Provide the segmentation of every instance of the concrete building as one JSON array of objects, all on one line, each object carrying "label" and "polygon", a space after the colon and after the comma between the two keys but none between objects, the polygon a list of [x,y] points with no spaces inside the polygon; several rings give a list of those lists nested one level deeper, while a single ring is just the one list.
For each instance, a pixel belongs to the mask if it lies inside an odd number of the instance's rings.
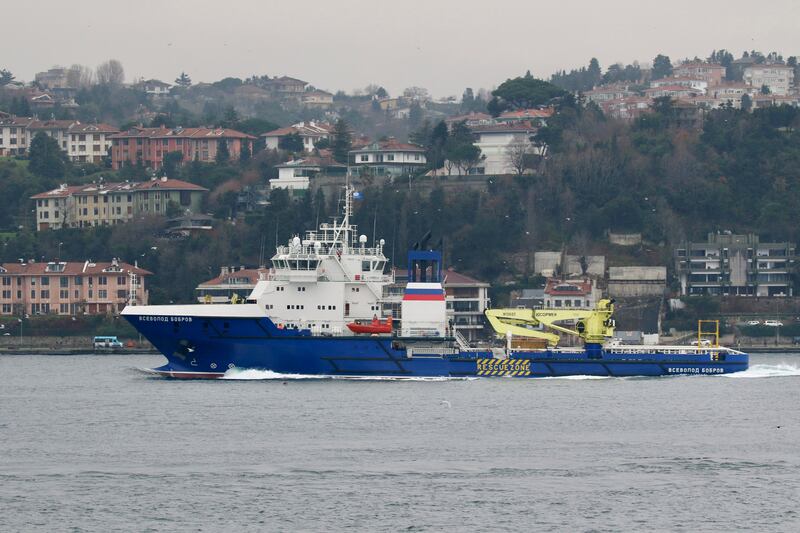
[{"label": "concrete building", "polygon": [[68,69],[58,66],[56,66],[44,72],[37,72],[34,77],[36,83],[41,87],[45,89],[60,88],[68,87]]},{"label": "concrete building", "polygon": [[128,302],[147,306],[149,299],[146,278],[151,272],[115,259],[110,262],[98,263],[91,262],[7,263],[0,265],[0,315],[47,314],[69,315],[119,313]]},{"label": "concrete building", "polygon": [[511,307],[515,308],[536,309],[544,308],[545,304],[545,294],[544,289],[524,289],[521,291],[516,293],[512,293],[511,298]]},{"label": "concrete building", "polygon": [[606,268],[606,260],[605,256],[586,255],[587,256],[571,255],[563,255],[561,252],[551,251],[534,252],[534,269],[536,274],[547,277],[552,277],[557,274],[568,276],[582,276],[586,275],[594,277],[604,277]]},{"label": "concrete building", "polygon": [[541,150],[531,141],[539,128],[535,124],[529,121],[518,121],[514,122],[472,126],[470,128],[476,138],[475,144],[481,151],[481,162],[476,166],[475,173],[479,174],[496,175],[511,174],[516,173],[513,163],[513,158],[509,153],[509,147],[515,144],[527,145],[531,155],[541,155]]},{"label": "concrete building", "polygon": [[311,152],[316,148],[316,144],[321,140],[331,140],[333,129],[333,125],[322,122],[309,121],[298,123],[293,125],[268,132],[261,135],[265,141],[265,147],[272,150],[279,149],[281,144],[282,139],[290,135],[298,135],[302,139],[304,151]]},{"label": "concrete building", "polygon": [[56,140],[59,146],[72,162],[83,162],[100,163],[103,157],[107,156],[111,143],[110,137],[119,131],[116,127],[101,123],[84,123],[74,120],[40,120],[32,118],[12,117],[0,121],[0,155],[23,155],[27,153],[34,138],[39,133],[43,133]]},{"label": "concrete building", "polygon": [[395,177],[418,174],[425,168],[426,162],[425,149],[414,144],[402,143],[394,139],[376,142],[360,149],[349,151],[349,158],[348,173],[352,176],[357,176],[367,172],[379,176],[391,176]]},{"label": "concrete building", "polygon": [[710,85],[719,85],[725,76],[727,68],[719,64],[694,61],[687,61],[673,68],[673,75],[677,77],[699,79],[705,80]]},{"label": "concrete building", "polygon": [[223,266],[218,276],[199,284],[195,290],[197,295],[197,301],[201,303],[229,303],[234,295],[238,298],[247,298],[259,280],[264,278],[269,272],[267,268],[247,269],[242,266],[238,268],[234,267]]},{"label": "concrete building", "polygon": [[325,91],[317,90],[312,91],[307,91],[302,93],[301,100],[302,104],[307,107],[319,109],[326,109],[332,107],[333,103],[333,94]]},{"label": "concrete building", "polygon": [[31,118],[15,117],[11,116],[0,119],[0,156],[12,156],[23,155],[27,152],[30,142],[28,126],[35,120]]},{"label": "concrete building", "polygon": [[330,157],[309,156],[304,158],[286,162],[275,166],[278,170],[278,179],[269,179],[270,189],[283,188],[291,190],[306,190],[309,188],[310,180],[320,174],[327,175],[337,175],[344,176],[347,172],[347,166],[337,162]]},{"label": "concrete building", "polygon": [[780,95],[788,95],[792,90],[794,83],[794,70],[791,66],[776,64],[756,64],[744,68],[743,81],[755,89],[759,89],[763,86],[768,87],[771,94]]},{"label": "concrete building", "polygon": [[166,96],[170,94],[172,86],[171,84],[155,79],[148,80],[144,80],[136,84],[136,88],[144,92],[149,96],[156,97]]},{"label": "concrete building", "polygon": [[126,222],[138,216],[151,215],[165,216],[172,207],[195,213],[201,209],[203,197],[209,190],[197,185],[182,181],[164,178],[154,179],[144,182],[101,183],[73,186],[63,185],[56,189],[35,195],[31,197],[36,203],[37,230],[117,225]]},{"label": "concrete building", "polygon": [[446,293],[446,305],[448,317],[452,322],[455,328],[467,341],[472,342],[476,341],[487,336],[484,313],[490,305],[488,292],[490,284],[448,269],[444,274],[443,286]]},{"label": "concrete building", "polygon": [[255,137],[235,130],[222,128],[150,128],[134,127],[129,130],[111,136],[112,146],[112,165],[115,170],[124,166],[140,164],[153,169],[161,169],[164,158],[169,152],[180,152],[183,157],[182,162],[198,161],[203,162],[215,162],[220,146],[225,143],[231,160],[238,160],[241,156],[242,150],[245,145],[252,155]]},{"label": "concrete building", "polygon": [[631,266],[633,267],[609,267],[607,291],[609,296],[613,298],[647,297],[651,296],[656,297],[663,296],[666,291],[666,267]]},{"label": "concrete building", "polygon": [[725,233],[720,234],[710,233],[706,243],[687,243],[675,249],[675,264],[683,295],[715,295],[738,296],[792,296],[791,274],[794,270],[795,248],[791,243],[762,243],[757,235],[752,234],[740,235]]}]

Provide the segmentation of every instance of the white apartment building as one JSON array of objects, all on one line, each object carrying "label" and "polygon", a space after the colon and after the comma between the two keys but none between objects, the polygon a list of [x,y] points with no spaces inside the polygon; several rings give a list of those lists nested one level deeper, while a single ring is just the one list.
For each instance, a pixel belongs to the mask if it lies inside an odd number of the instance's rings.
[{"label": "white apartment building", "polygon": [[757,64],[745,68],[743,78],[746,84],[758,89],[764,86],[769,87],[770,93],[778,95],[788,95],[792,90],[794,83],[794,68],[784,65],[771,65]]}]

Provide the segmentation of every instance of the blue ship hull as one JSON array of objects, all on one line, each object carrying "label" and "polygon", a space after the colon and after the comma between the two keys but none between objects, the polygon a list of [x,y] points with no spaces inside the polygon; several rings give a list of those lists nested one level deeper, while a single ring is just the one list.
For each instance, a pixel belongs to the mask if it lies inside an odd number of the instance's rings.
[{"label": "blue ship hull", "polygon": [[260,369],[282,374],[367,377],[479,377],[483,376],[546,377],[579,375],[600,376],[657,376],[683,374],[720,374],[747,370],[749,355],[737,352],[659,353],[655,350],[649,352],[619,353],[596,346],[586,349],[512,352],[507,359],[495,359],[490,351],[441,350],[437,353],[426,353],[421,347],[414,347],[411,357],[406,347],[415,345],[413,339],[371,336],[312,336],[309,331],[279,329],[267,318],[227,318],[167,316],[158,317],[129,314],[124,317],[167,358],[167,364],[153,370],[162,375],[179,378],[220,378],[230,369]]}]

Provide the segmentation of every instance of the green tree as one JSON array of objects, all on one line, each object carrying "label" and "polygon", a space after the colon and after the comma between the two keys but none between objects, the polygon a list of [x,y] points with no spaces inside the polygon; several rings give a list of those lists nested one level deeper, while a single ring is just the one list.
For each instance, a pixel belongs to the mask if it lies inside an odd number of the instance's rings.
[{"label": "green tree", "polygon": [[22,96],[13,99],[9,110],[12,115],[24,117],[28,117],[32,116],[31,108],[28,101],[26,97]]},{"label": "green tree", "polygon": [[771,91],[768,85],[764,84],[763,84],[760,89],[760,94],[764,95],[768,95],[772,92]]},{"label": "green tree", "polygon": [[332,146],[333,156],[336,161],[345,164],[348,162],[348,154],[351,149],[352,144],[350,127],[344,119],[339,119],[335,124],[332,134],[333,138]]},{"label": "green tree", "polygon": [[747,112],[751,111],[752,107],[752,101],[751,97],[747,94],[743,94],[741,100],[741,109],[746,112]]},{"label": "green tree", "polygon": [[166,153],[163,158],[163,175],[172,178],[177,177],[179,168],[182,164],[184,155],[181,151],[172,151]]},{"label": "green tree", "polygon": [[414,101],[410,107],[409,114],[409,123],[412,128],[418,126],[422,121],[424,117],[423,111],[419,103]]},{"label": "green tree", "polygon": [[60,148],[57,141],[44,133],[40,132],[33,138],[29,151],[29,168],[33,173],[47,178],[56,179],[63,179],[66,172],[66,157]]},{"label": "green tree", "polygon": [[302,137],[297,133],[291,133],[280,138],[278,144],[279,149],[294,153],[300,153],[304,151],[304,146]]},{"label": "green tree", "polygon": [[191,86],[192,82],[191,78],[186,73],[182,71],[179,76],[175,80],[175,84],[182,88],[187,88]]},{"label": "green tree", "polygon": [[523,109],[539,107],[548,104],[554,99],[567,94],[564,90],[548,82],[530,77],[524,77],[506,80],[497,89],[492,92],[493,97],[487,106],[490,112],[496,116],[508,109]]},{"label": "green tree", "polygon": [[230,158],[230,154],[228,145],[226,140],[222,139],[219,139],[215,159],[217,164],[224,164],[228,162]]},{"label": "green tree", "polygon": [[673,68],[669,57],[664,55],[659,54],[653,59],[652,75],[652,79],[660,79],[672,76]]},{"label": "green tree", "polygon": [[246,140],[242,140],[242,145],[240,152],[240,163],[245,164],[249,162],[252,156],[250,145],[250,142]]},{"label": "green tree", "polygon": [[444,155],[449,162],[458,168],[460,174],[468,173],[470,169],[474,167],[480,159],[481,151],[474,143],[474,138],[472,133],[464,121],[454,124],[444,147]]},{"label": "green tree", "polygon": [[5,69],[0,69],[0,86],[4,86],[7,85],[13,81],[15,77],[9,70]]},{"label": "green tree", "polygon": [[588,83],[593,87],[600,83],[602,80],[602,72],[601,68],[597,59],[593,57],[590,61],[587,71]]}]

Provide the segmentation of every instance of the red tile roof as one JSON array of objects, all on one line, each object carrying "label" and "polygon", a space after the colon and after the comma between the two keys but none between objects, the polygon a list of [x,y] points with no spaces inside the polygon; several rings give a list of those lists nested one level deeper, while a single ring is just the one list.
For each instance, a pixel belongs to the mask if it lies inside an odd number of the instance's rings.
[{"label": "red tile roof", "polygon": [[116,134],[111,137],[112,139],[133,138],[204,138],[231,138],[256,139],[256,137],[233,129],[215,128],[178,128],[174,129],[162,128],[145,128],[135,127],[127,131]]},{"label": "red tile roof", "polygon": [[541,118],[548,118],[552,116],[554,111],[551,107],[546,109],[526,109],[506,112],[501,114],[498,118],[501,120],[506,119],[518,119]]},{"label": "red tile roof", "polygon": [[330,134],[333,130],[333,125],[326,123],[316,123],[306,122],[270,131],[260,135],[263,137],[280,137],[293,134],[298,134],[302,136],[313,136]]},{"label": "red tile roof", "polygon": [[366,146],[363,148],[356,150],[351,150],[351,152],[365,152],[388,151],[402,151],[421,152],[425,152],[424,148],[420,146],[412,144],[400,142],[396,140],[388,140],[386,141],[379,141]]},{"label": "red tile roof", "polygon": [[231,284],[240,282],[232,281],[240,278],[246,278],[247,282],[246,283],[254,285],[259,281],[261,274],[267,274],[270,269],[262,268],[256,269],[242,269],[228,272],[220,275],[212,279],[203,282],[198,285],[201,287]]},{"label": "red tile roof", "polygon": [[443,284],[445,287],[450,286],[462,285],[477,286],[482,286],[489,287],[489,284],[466,275],[457,272],[450,268],[444,272],[444,280]]}]

